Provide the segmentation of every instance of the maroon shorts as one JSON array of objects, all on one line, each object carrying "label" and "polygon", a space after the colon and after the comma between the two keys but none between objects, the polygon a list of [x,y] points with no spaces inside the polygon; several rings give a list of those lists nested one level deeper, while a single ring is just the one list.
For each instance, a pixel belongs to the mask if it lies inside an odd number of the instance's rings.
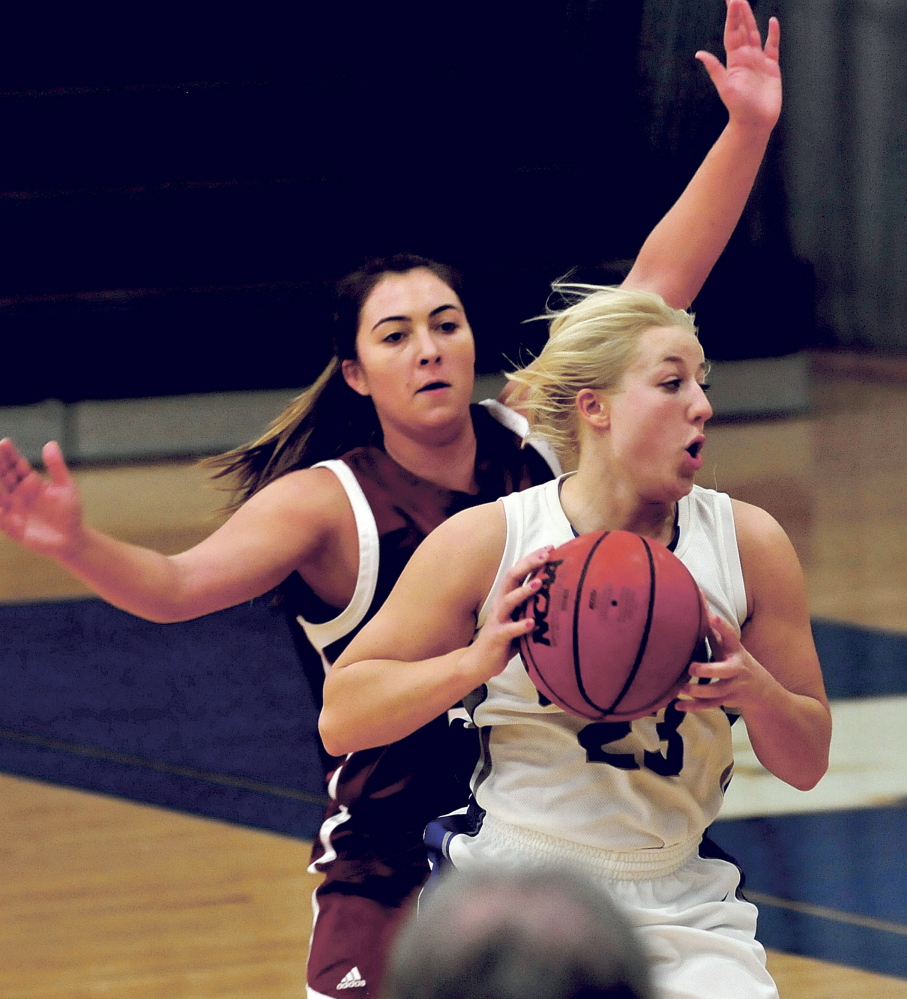
[{"label": "maroon shorts", "polygon": [[308,961],[307,978],[309,999],[377,999],[388,952],[399,924],[415,903],[419,890],[417,886],[403,905],[389,905],[365,896],[333,892],[315,893],[313,930]]},{"label": "maroon shorts", "polygon": [[[315,893],[313,931],[308,968],[309,999],[372,999],[378,995],[381,975],[399,923],[408,913],[430,871],[424,837],[427,822],[467,801],[466,783],[459,772],[470,772],[479,744],[473,730],[463,740],[464,750],[453,740],[446,717],[440,718],[397,743],[352,754],[342,760],[328,784],[334,790],[321,831],[313,843],[310,869],[325,876]],[[459,763],[465,748],[468,768]]]}]

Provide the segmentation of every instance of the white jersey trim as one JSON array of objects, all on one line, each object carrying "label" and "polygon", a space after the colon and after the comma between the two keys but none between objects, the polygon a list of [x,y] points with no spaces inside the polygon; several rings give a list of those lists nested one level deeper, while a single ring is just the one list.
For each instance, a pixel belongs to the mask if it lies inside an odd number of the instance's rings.
[{"label": "white jersey trim", "polygon": [[[338,459],[331,459],[312,466],[327,468],[337,476],[346,493],[354,514],[358,537],[359,561],[356,587],[351,601],[341,613],[327,622],[311,623],[298,614],[297,620],[311,643],[321,654],[328,645],[345,637],[360,623],[370,607],[377,587],[379,560],[379,535],[373,512],[363,491],[353,472],[346,463]],[[326,672],[329,666],[322,653],[322,658]]]},{"label": "white jersey trim", "polygon": [[525,445],[532,447],[546,462],[556,478],[562,474],[562,466],[556,453],[548,441],[539,435],[531,435],[527,418],[498,400],[494,399],[486,399],[479,402],[494,418],[500,424],[521,438]]}]

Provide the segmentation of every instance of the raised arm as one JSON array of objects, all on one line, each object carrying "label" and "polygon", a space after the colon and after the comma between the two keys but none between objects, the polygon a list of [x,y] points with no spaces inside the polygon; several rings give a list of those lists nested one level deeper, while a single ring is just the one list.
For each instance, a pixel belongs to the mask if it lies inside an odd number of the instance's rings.
[{"label": "raised arm", "polygon": [[159,622],[185,620],[238,604],[270,590],[295,569],[303,569],[327,549],[339,551],[337,535],[346,507],[341,489],[330,471],[318,470],[290,473],[253,496],[229,521],[198,545],[173,557],[113,538],[85,524],[77,486],[56,443],[46,444],[43,454],[48,476],[40,475],[7,439],[0,442],[0,529],[12,540],[37,553],[50,556],[109,603],[142,617]]},{"label": "raised arm", "polygon": [[754,183],[772,131],[780,115],[782,94],[779,54],[780,28],[776,18],[771,18],[764,47],[748,0],[728,0],[724,39],[726,65],[709,52],[697,52],[727,110],[729,122],[679,199],[647,238],[624,284],[659,293],[673,307],[688,308],[701,288],[736,227]]},{"label": "raised arm", "polygon": [[339,658],[327,676],[319,728],[325,748],[335,756],[397,741],[449,709],[475,688],[504,669],[512,655],[512,642],[532,626],[532,621],[513,621],[512,612],[538,588],[538,582],[523,584],[528,573],[543,562],[548,550],[536,552],[517,563],[506,575],[499,594],[474,642],[478,612],[494,582],[504,545],[504,516],[499,503],[469,509],[444,522],[419,546],[384,605]]},{"label": "raised arm", "polygon": [[720,618],[714,618],[716,662],[692,666],[692,675],[711,678],[713,683],[705,686],[687,685],[681,708],[692,711],[725,705],[741,711],[753,749],[763,766],[785,782],[806,791],[815,785],[827,769],[831,730],[831,717],[810,625],[805,584],[799,562],[786,534],[771,516],[759,508],[734,501],[734,513],[750,612],[740,637]]}]

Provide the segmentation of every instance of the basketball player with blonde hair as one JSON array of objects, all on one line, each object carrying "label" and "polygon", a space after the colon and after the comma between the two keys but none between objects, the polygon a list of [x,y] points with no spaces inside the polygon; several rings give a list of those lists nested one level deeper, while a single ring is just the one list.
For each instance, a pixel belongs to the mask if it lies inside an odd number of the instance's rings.
[{"label": "basketball player with blonde hair", "polygon": [[[811,630],[802,570],[785,532],[767,512],[696,484],[711,409],[705,393],[705,360],[691,318],[651,293],[621,288],[586,289],[552,320],[550,340],[530,369],[514,376],[528,386],[529,426],[557,441],[565,457],[576,455],[576,472],[454,516],[424,541],[379,612],[337,661],[326,679],[320,732],[331,753],[352,752],[396,740],[462,701],[481,737],[482,755],[473,775],[469,809],[446,820],[437,839],[453,866],[467,871],[482,863],[529,866],[559,859],[576,865],[608,887],[639,929],[651,960],[659,996],[669,999],[777,999],[756,934],[756,908],[739,895],[740,871],[715,853],[704,832],[718,814],[733,768],[731,721],[742,715],[758,759],[773,775],[802,790],[812,788],[827,769],[831,719]],[[515,612],[542,584],[526,577],[572,536],[602,530],[632,531],[670,547],[697,581],[710,610],[712,661],[691,664],[691,680],[665,709],[631,722],[588,722],[540,698],[512,644],[536,625]]]}]

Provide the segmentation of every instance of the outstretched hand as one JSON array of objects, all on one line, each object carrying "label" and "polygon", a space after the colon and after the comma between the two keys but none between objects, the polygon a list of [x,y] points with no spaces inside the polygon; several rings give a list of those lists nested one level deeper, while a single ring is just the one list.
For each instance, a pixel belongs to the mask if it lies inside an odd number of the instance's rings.
[{"label": "outstretched hand", "polygon": [[745,0],[728,0],[724,36],[726,66],[710,53],[703,51],[696,52],[696,58],[703,63],[731,119],[742,124],[773,128],[780,115],[782,100],[782,87],[779,60],[780,26],[776,17],[770,18],[767,37],[764,46],[750,4]]},{"label": "outstretched hand", "polygon": [[82,526],[82,505],[76,485],[66,465],[59,445],[53,441],[44,446],[42,455],[48,474],[47,478],[37,472],[8,438],[0,441],[0,529],[7,537],[33,551],[54,556],[66,556],[75,544]]}]

